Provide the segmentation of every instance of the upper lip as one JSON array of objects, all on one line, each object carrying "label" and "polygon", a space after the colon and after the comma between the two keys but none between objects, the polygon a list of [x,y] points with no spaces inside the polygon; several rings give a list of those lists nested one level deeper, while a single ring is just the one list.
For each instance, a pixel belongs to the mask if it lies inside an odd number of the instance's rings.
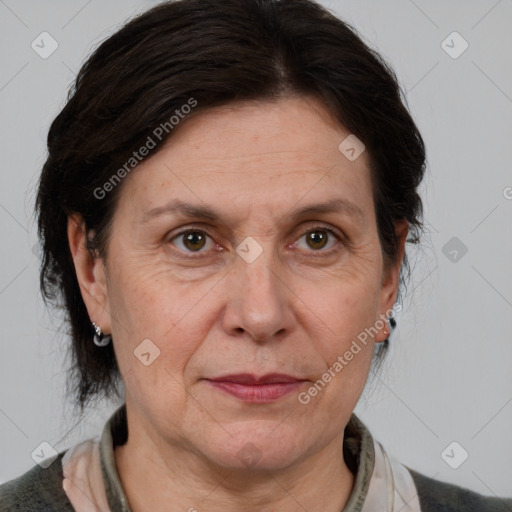
[{"label": "upper lip", "polygon": [[231,382],[246,385],[259,385],[277,383],[291,383],[305,380],[288,375],[276,373],[271,373],[259,376],[247,373],[243,373],[241,374],[232,374],[210,379],[207,380],[218,382]]}]

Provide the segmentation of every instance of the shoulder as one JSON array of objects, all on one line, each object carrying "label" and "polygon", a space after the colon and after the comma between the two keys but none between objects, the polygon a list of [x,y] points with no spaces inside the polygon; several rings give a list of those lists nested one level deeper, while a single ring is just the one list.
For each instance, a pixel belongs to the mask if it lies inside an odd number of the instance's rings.
[{"label": "shoulder", "polygon": [[68,511],[72,512],[74,510],[62,486],[63,477],[62,466],[62,458],[66,452],[61,452],[52,464],[45,469],[37,465],[22,475],[12,480],[0,485],[0,510],[3,512],[31,512],[36,511],[55,512]]},{"label": "shoulder", "polygon": [[465,488],[430,478],[407,467],[415,483],[421,507],[421,512],[479,512],[483,511],[490,512],[512,512],[512,499],[507,498],[489,497],[484,496]]}]

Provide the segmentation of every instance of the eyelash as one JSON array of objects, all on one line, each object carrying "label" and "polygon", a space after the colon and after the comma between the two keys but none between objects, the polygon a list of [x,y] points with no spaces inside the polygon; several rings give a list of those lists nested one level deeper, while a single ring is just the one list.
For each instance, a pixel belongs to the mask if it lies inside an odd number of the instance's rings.
[{"label": "eyelash", "polygon": [[[317,231],[323,231],[337,239],[337,241],[348,245],[345,237],[333,229],[322,225],[318,225],[310,228],[301,235],[298,240],[302,239],[301,238]],[[190,227],[173,235],[168,241],[171,242],[179,237],[189,233],[199,233],[207,236],[213,240],[213,239],[207,232],[202,229]],[[309,251],[313,257],[323,257],[329,255],[334,252],[339,250],[337,242],[333,247],[325,250],[322,249]],[[203,251],[195,252],[188,252],[186,253],[180,249],[176,248],[183,257],[192,259],[201,257],[204,252]],[[295,245],[298,242],[294,242]]]}]

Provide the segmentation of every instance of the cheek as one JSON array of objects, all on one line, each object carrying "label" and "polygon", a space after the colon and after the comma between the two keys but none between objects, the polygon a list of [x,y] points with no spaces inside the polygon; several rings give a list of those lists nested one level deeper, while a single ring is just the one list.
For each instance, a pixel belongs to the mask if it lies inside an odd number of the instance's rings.
[{"label": "cheek", "polygon": [[159,349],[158,362],[170,371],[177,371],[183,368],[209,329],[209,316],[204,308],[205,298],[212,287],[212,283],[200,281],[193,283],[177,281],[168,268],[164,269],[162,265],[154,263],[150,265],[131,264],[119,265],[110,273],[109,285],[109,303],[114,337],[122,341],[118,345],[120,365],[124,362],[124,367],[128,370],[135,365],[136,370],[139,365],[133,354],[144,341],[151,348],[151,344],[143,340],[149,340]]},{"label": "cheek", "polygon": [[379,282],[376,273],[367,267],[366,272],[350,273],[346,272],[341,276],[326,275],[322,282],[303,282],[301,287],[297,289],[297,295],[303,299],[309,311],[307,314],[310,319],[310,325],[317,325],[316,330],[321,329],[324,336],[315,336],[315,342],[320,350],[331,360],[345,350],[346,346],[362,332],[374,323],[378,309],[378,298]]},{"label": "cheek", "polygon": [[194,312],[205,293],[203,285],[182,287],[159,273],[138,273],[133,270],[128,273],[119,273],[112,277],[112,302],[111,317],[117,319],[113,323],[116,356],[127,391],[143,410],[148,412],[162,407],[162,417],[165,417],[166,409],[178,411],[186,407],[186,396],[183,392],[185,385],[185,372],[187,365],[204,337],[201,324],[189,321],[196,317]]},{"label": "cheek", "polygon": [[326,279],[321,286],[304,285],[299,295],[307,298],[309,325],[309,335],[316,354],[323,362],[323,371],[318,374],[316,382],[302,395],[303,403],[307,402],[323,421],[339,421],[340,410],[353,410],[365,386],[370,369],[374,349],[374,345],[369,328],[374,325],[378,304],[377,296],[378,286],[377,274],[367,268],[367,273],[344,274],[343,278],[335,279]]},{"label": "cheek", "polygon": [[299,398],[299,402],[314,411],[320,423],[325,422],[338,425],[341,420],[340,413],[353,410],[365,386],[370,369],[374,348],[372,337],[368,333],[368,328],[373,325],[377,304],[374,298],[371,283],[361,280],[358,282],[325,284],[321,293],[315,288],[310,289],[308,305],[312,311],[309,315],[313,326],[314,317],[320,317],[316,321],[316,327],[310,327],[309,336],[315,348],[316,355],[322,360],[324,367],[322,372],[317,375],[317,379]]}]

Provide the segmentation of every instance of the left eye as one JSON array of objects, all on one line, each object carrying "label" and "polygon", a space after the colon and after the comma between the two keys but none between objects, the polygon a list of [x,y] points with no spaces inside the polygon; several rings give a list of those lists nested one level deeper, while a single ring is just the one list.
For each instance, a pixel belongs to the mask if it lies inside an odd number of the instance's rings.
[{"label": "left eye", "polygon": [[336,242],[339,238],[332,229],[322,228],[314,228],[303,235],[299,240],[305,239],[308,246],[306,249],[312,249],[316,251],[320,250],[325,249],[329,242],[329,238],[334,241],[328,249],[332,247]]}]

